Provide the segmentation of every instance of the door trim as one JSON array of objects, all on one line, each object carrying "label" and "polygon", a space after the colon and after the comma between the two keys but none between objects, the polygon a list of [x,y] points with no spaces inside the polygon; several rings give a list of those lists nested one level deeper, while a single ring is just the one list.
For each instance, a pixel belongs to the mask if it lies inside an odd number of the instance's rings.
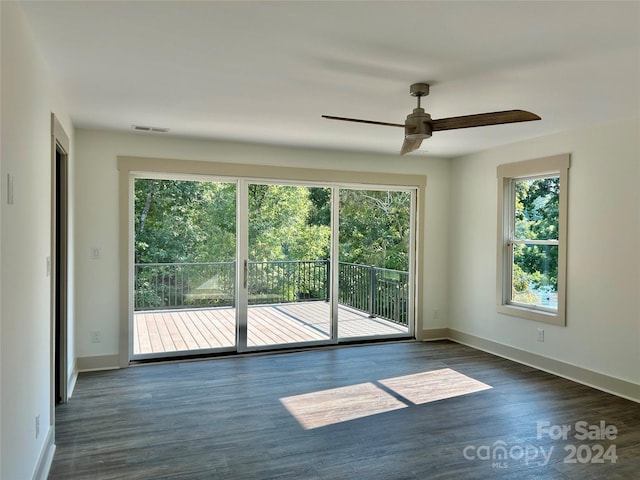
[{"label": "door trim", "polygon": [[133,237],[131,217],[133,210],[133,200],[129,194],[133,174],[148,173],[175,175],[191,175],[217,177],[229,177],[236,179],[282,182],[290,181],[303,183],[324,184],[328,186],[338,185],[369,186],[373,185],[416,189],[416,199],[415,220],[416,238],[414,288],[414,305],[413,332],[417,339],[421,340],[423,309],[422,281],[424,260],[424,245],[420,240],[423,236],[421,232],[424,228],[426,175],[320,169],[216,162],[129,156],[118,156],[119,184],[120,280],[119,284],[120,314],[119,356],[121,369],[128,367],[130,362],[130,352],[129,327],[133,312],[132,298],[133,284]]},{"label": "door trim", "polygon": [[68,193],[69,183],[68,174],[69,138],[53,112],[51,118],[51,241],[49,263],[50,284],[51,348],[51,424],[54,425],[55,417],[54,412],[56,403],[66,403],[68,399],[68,288],[68,231],[69,227],[68,214]]}]

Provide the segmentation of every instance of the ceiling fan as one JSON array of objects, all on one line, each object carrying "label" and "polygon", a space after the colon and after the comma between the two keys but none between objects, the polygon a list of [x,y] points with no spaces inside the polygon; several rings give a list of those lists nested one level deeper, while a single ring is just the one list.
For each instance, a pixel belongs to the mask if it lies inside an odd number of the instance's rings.
[{"label": "ceiling fan", "polygon": [[401,127],[405,128],[405,138],[400,152],[401,156],[419,148],[423,140],[432,136],[432,132],[446,130],[513,123],[540,120],[540,116],[524,110],[511,110],[438,119],[433,121],[430,115],[421,108],[421,97],[428,95],[429,91],[429,83],[417,83],[410,86],[410,95],[417,97],[417,107],[408,115],[404,124],[399,124],[324,115],[323,118],[353,122],[387,126]]}]

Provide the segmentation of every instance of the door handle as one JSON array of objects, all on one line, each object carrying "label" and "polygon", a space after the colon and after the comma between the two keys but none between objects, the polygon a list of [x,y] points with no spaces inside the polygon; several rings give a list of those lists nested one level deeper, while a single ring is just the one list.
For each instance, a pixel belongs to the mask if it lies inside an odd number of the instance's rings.
[{"label": "door handle", "polygon": [[244,275],[243,286],[246,290],[248,283],[248,261],[246,258],[244,261]]}]

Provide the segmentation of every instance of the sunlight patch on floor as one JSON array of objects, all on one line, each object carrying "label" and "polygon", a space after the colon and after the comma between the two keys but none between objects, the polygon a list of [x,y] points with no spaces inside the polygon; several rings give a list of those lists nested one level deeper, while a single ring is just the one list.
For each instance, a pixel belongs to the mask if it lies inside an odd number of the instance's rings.
[{"label": "sunlight patch on floor", "polygon": [[312,429],[407,407],[407,405],[384,391],[372,383],[359,384],[282,398],[281,402],[297,420],[304,429]]},{"label": "sunlight patch on floor", "polygon": [[281,398],[281,402],[304,429],[313,429],[408,407],[491,389],[491,386],[448,368],[402,376],[371,382],[308,393],[294,396]]},{"label": "sunlight patch on floor", "polygon": [[379,383],[392,390],[410,402],[417,405],[476,392],[492,388],[492,387],[449,368],[392,378],[378,381]]}]

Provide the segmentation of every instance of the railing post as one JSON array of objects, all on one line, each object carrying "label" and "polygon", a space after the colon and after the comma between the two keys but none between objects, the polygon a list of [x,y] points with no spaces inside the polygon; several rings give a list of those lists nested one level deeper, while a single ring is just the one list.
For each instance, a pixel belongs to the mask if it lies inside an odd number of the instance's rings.
[{"label": "railing post", "polygon": [[140,299],[138,293],[139,288],[138,283],[138,270],[139,268],[137,264],[134,264],[134,312],[139,306]]},{"label": "railing post", "polygon": [[375,267],[370,265],[370,283],[369,300],[368,304],[369,310],[369,318],[375,318],[374,311],[374,306],[375,284]]},{"label": "railing post", "polygon": [[331,277],[330,272],[330,259],[329,261],[328,259],[324,261],[326,266],[325,270],[326,274],[325,285],[325,296],[326,302],[329,302],[330,298],[331,285],[330,281]]}]

